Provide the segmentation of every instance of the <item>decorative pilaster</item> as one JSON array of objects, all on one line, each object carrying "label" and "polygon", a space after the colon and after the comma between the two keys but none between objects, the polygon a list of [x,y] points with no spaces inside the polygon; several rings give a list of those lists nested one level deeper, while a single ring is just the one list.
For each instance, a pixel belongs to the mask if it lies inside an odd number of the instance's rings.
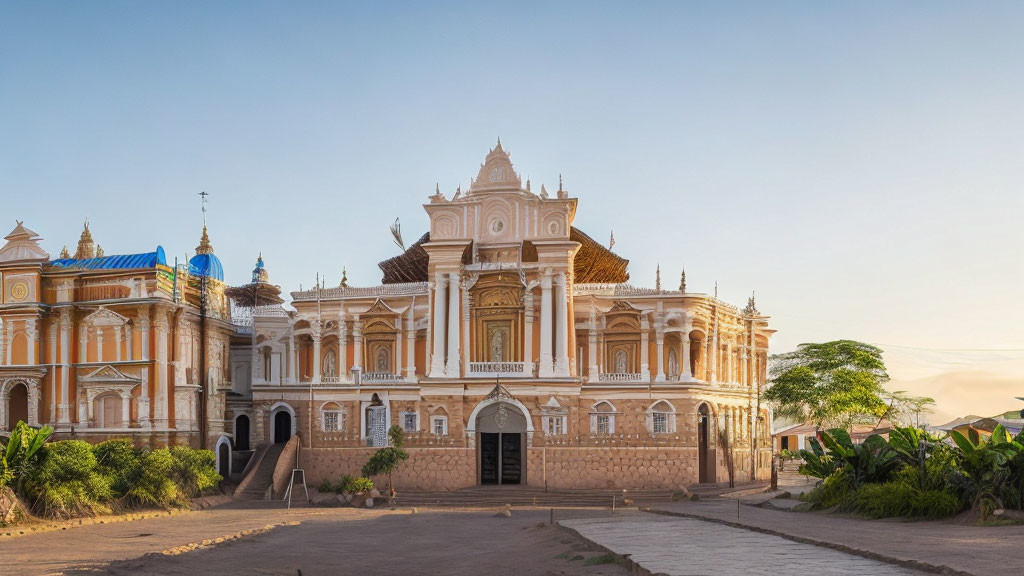
[{"label": "decorative pilaster", "polygon": [[344,312],[339,312],[338,325],[338,359],[339,381],[348,381],[349,377],[347,354],[347,341],[348,335],[347,324]]},{"label": "decorative pilaster", "polygon": [[690,334],[692,326],[688,323],[681,334],[682,346],[682,352],[681,356],[683,366],[681,380],[686,381],[690,381],[694,379],[691,365]]},{"label": "decorative pilaster", "polygon": [[119,363],[122,359],[123,328],[122,326],[121,326],[114,327],[115,343],[115,360]]},{"label": "decorative pilaster", "polygon": [[143,307],[139,313],[139,324],[140,336],[142,340],[141,345],[141,352],[142,360],[146,361],[150,360],[150,316],[148,307]]},{"label": "decorative pilaster", "polygon": [[60,314],[60,344],[61,384],[60,401],[58,405],[58,412],[57,417],[58,423],[63,427],[70,425],[69,402],[69,384],[70,360],[70,336],[72,328],[71,321],[71,311],[65,307]]},{"label": "decorative pilaster", "polygon": [[655,382],[665,382],[666,378],[663,365],[664,365],[664,333],[662,324],[659,320],[655,325],[656,345],[656,365]]},{"label": "decorative pilaster", "polygon": [[432,325],[432,350],[429,377],[434,378],[440,378],[444,376],[444,351],[446,304],[446,289],[447,279],[443,273],[435,273],[434,291],[433,312],[431,319]]},{"label": "decorative pilaster", "polygon": [[560,377],[571,377],[571,368],[569,362],[568,345],[569,323],[568,313],[567,280],[565,272],[559,272],[556,277],[556,288],[555,331],[556,357],[555,374]]},{"label": "decorative pilaster", "polygon": [[310,323],[311,327],[313,343],[312,382],[318,385],[321,381],[321,371],[322,367],[321,348],[321,332],[322,328],[319,318],[315,321]]},{"label": "decorative pilaster", "polygon": [[403,335],[403,318],[400,313],[396,314],[395,321],[396,332],[395,337],[395,364],[393,372],[396,375],[400,376],[402,373],[402,365],[404,361],[403,354],[403,344],[404,340]]},{"label": "decorative pilaster", "polygon": [[458,273],[450,273],[448,287],[448,350],[445,375],[449,378],[458,378],[461,374],[460,366],[461,362],[460,343],[461,339],[460,330],[460,282]]},{"label": "decorative pilaster", "polygon": [[534,372],[533,349],[533,332],[534,310],[534,297],[532,291],[532,287],[528,287],[527,291],[524,297],[524,336],[523,349],[524,373],[529,376],[533,376]]},{"label": "decorative pilaster", "polygon": [[357,314],[353,323],[354,366],[362,370],[363,366],[362,359],[362,339],[363,341],[362,324]]},{"label": "decorative pilaster", "polygon": [[552,353],[552,279],[550,270],[545,270],[541,278],[541,305],[540,322],[541,326],[539,364],[539,377],[554,377],[554,365]]},{"label": "decorative pilaster", "polygon": [[39,338],[38,319],[33,318],[26,320],[25,325],[28,346],[28,365],[34,365],[38,364]]},{"label": "decorative pilaster", "polygon": [[156,367],[156,387],[154,417],[156,428],[166,428],[168,424],[168,384],[167,373],[168,357],[169,325],[165,311],[158,310],[154,322],[156,333],[156,349],[155,353]]},{"label": "decorative pilaster", "polygon": [[588,381],[596,384],[599,380],[599,369],[597,353],[597,341],[598,337],[597,332],[596,310],[591,309],[588,333]]},{"label": "decorative pilaster", "polygon": [[406,380],[409,382],[415,382],[416,378],[415,353],[415,345],[416,329],[414,316],[415,300],[414,296],[413,300],[408,309],[405,325],[406,327],[406,352],[407,358],[405,367],[406,373]]},{"label": "decorative pilaster", "polygon": [[129,324],[124,326],[125,332],[125,339],[126,345],[127,357],[129,361],[134,361],[135,357],[133,345],[133,336],[134,326]]},{"label": "decorative pilaster", "polygon": [[649,342],[650,322],[645,318],[641,318],[641,350],[640,365],[641,377],[643,381],[650,381],[649,350]]}]

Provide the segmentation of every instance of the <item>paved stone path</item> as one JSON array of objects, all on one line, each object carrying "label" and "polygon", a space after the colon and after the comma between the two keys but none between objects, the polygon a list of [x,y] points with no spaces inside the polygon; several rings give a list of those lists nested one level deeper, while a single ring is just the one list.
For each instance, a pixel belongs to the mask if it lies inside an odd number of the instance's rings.
[{"label": "paved stone path", "polygon": [[700,520],[677,518],[640,513],[626,513],[612,517],[565,520],[559,524],[576,531],[583,537],[620,555],[630,555],[631,559],[650,572],[676,576],[710,574],[733,574],[747,576],[776,576],[782,571],[786,576],[853,575],[875,576],[918,575],[922,573],[889,564],[809,544],[798,543],[778,537]]}]

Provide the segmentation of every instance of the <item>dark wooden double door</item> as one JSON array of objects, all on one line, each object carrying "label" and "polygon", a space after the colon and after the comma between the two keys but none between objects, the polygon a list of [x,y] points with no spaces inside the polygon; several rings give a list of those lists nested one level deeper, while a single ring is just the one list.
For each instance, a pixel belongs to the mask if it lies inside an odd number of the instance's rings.
[{"label": "dark wooden double door", "polygon": [[523,458],[521,433],[481,433],[480,444],[480,484],[520,484],[522,480],[522,463]]}]

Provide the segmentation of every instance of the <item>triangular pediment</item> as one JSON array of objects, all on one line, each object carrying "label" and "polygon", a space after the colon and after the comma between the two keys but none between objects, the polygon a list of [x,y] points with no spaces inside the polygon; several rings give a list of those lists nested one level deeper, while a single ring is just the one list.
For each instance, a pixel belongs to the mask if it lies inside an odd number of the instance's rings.
[{"label": "triangular pediment", "polygon": [[393,309],[382,300],[379,297],[366,312],[362,314],[363,316],[380,315],[384,315],[393,316],[399,313]]},{"label": "triangular pediment", "polygon": [[137,383],[141,381],[141,378],[125,374],[113,366],[105,365],[84,376],[80,380],[84,383]]},{"label": "triangular pediment", "polygon": [[515,172],[508,153],[502,147],[499,139],[497,146],[489,152],[480,168],[476,179],[471,181],[471,193],[477,193],[484,190],[519,190],[523,187],[519,175]]},{"label": "triangular pediment", "polygon": [[634,307],[630,304],[628,302],[619,300],[620,301],[615,301],[613,305],[607,314],[626,313],[635,314],[639,314],[640,310]]},{"label": "triangular pediment", "polygon": [[128,318],[104,307],[100,308],[85,318],[85,321],[92,326],[121,326],[129,322]]}]

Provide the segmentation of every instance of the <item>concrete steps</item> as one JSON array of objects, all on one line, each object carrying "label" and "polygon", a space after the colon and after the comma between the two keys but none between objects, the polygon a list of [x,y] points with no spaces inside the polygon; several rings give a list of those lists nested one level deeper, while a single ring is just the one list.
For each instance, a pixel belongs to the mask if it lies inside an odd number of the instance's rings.
[{"label": "concrete steps", "polygon": [[235,491],[234,498],[240,500],[264,500],[268,489],[272,486],[274,470],[286,444],[271,444],[263,454],[255,455],[261,459],[239,485],[239,489]]}]

